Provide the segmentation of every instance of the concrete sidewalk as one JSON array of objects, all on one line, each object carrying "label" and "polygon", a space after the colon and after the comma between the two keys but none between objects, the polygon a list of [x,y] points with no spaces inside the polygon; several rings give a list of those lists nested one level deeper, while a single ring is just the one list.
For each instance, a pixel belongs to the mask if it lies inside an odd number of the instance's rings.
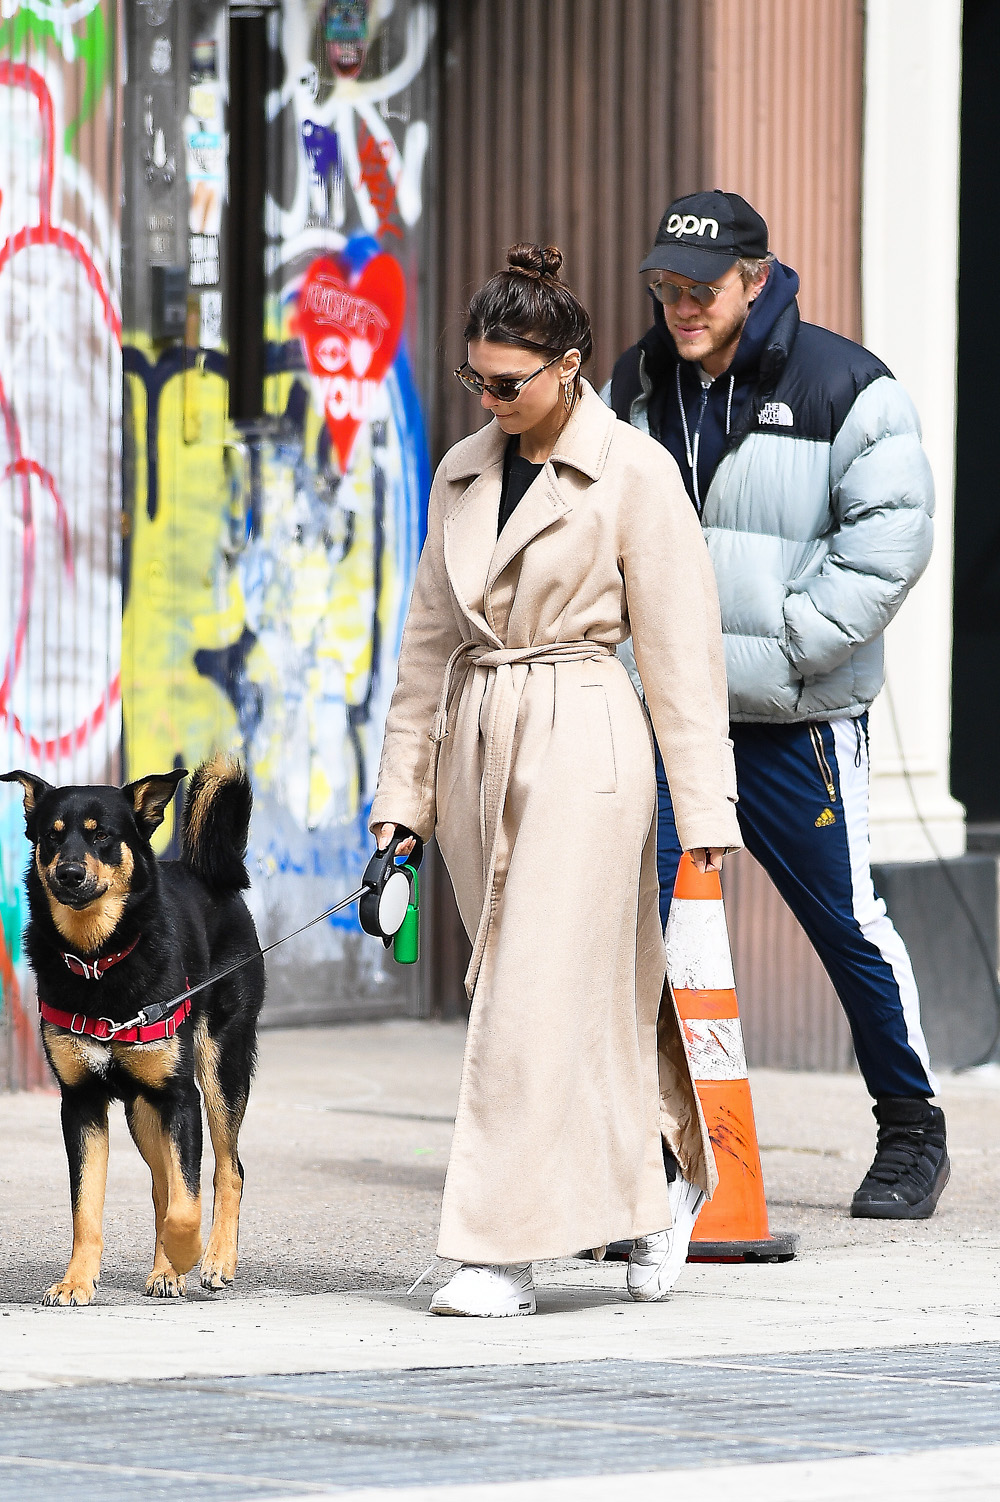
[{"label": "concrete sidewalk", "polygon": [[[539,1314],[532,1319],[494,1322],[433,1319],[425,1311],[435,1275],[411,1296],[403,1291],[433,1260],[437,1209],[446,1162],[464,1037],[459,1025],[395,1022],[361,1027],[261,1035],[261,1063],[241,1148],[247,1174],[238,1281],[227,1293],[154,1304],[141,1294],[153,1245],[147,1174],[115,1113],[102,1288],[90,1310],[44,1310],[38,1296],[63,1270],[69,1242],[66,1172],[55,1095],[0,1096],[0,1387],[38,1424],[66,1385],[173,1382],[347,1373],[386,1382],[390,1373],[508,1370],[512,1384],[535,1381],[531,1371],[624,1362],[640,1387],[683,1371],[712,1386],[737,1364],[744,1383],[795,1371],[791,1404],[809,1412],[820,1370],[815,1353],[834,1353],[840,1383],[871,1383],[879,1371],[916,1394],[935,1381],[927,1352],[962,1354],[963,1374],[947,1382],[1000,1398],[1000,1069],[944,1080],[954,1177],[935,1218],[915,1224],[851,1221],[846,1206],[872,1155],[874,1130],[864,1089],[857,1077],[758,1073],[752,1082],[773,1228],[801,1233],[798,1260],[778,1266],[688,1266],[674,1296],[661,1306],[635,1306],[623,1295],[624,1267],[566,1260],[537,1266]],[[850,1431],[861,1419],[842,1410],[835,1453],[802,1451],[775,1437],[784,1464],[756,1463],[750,1435],[723,1468],[721,1451],[690,1493],[677,1489],[684,1467],[671,1471],[670,1495],[722,1496],[723,1470],[738,1469],[744,1497],[755,1472],[770,1496],[887,1496],[912,1470],[911,1496],[1000,1496],[1000,1456],[961,1405],[943,1429],[853,1442]],[[466,1501],[597,1496],[572,1464],[573,1493],[545,1466],[527,1480],[498,1460],[498,1471],[443,1487],[408,1463],[381,1496],[418,1496]],[[233,1492],[201,1471],[200,1496],[291,1495],[295,1468]],[[638,1483],[611,1451],[597,1466],[602,1502]],[[28,1455],[28,1438],[18,1451],[0,1445],[0,1498],[13,1455]],[[345,1492],[344,1484],[324,1477],[306,1487],[307,1494]],[[963,1463],[942,1462],[951,1434]],[[93,1495],[131,1497],[104,1480]],[[908,1347],[923,1352],[918,1376]],[[159,1495],[145,1475],[141,1495]],[[553,1423],[590,1426],[585,1416]],[[633,1468],[653,1480],[647,1459]]]}]

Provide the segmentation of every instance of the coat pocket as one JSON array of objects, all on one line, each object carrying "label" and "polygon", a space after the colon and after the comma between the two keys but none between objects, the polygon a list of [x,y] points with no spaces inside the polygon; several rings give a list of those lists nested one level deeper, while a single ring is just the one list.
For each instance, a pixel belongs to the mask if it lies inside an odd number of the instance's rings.
[{"label": "coat pocket", "polygon": [[587,764],[591,773],[591,786],[597,793],[615,793],[617,789],[617,780],[612,723],[606,691],[602,684],[582,684],[584,715],[583,733],[586,738]]}]

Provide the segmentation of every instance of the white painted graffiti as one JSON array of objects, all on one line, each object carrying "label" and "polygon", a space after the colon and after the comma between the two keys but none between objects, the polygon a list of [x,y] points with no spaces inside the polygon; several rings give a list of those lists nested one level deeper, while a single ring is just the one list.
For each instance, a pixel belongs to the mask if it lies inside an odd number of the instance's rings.
[{"label": "white painted graffiti", "polygon": [[[404,227],[413,227],[422,215],[422,177],[429,141],[428,124],[423,120],[408,121],[399,145],[382,112],[389,101],[412,87],[426,63],[436,28],[435,9],[424,0],[412,5],[408,15],[403,58],[378,77],[369,79],[337,78],[324,99],[320,97],[320,80],[311,51],[318,10],[316,1],[283,0],[282,43],[286,66],[285,81],[267,97],[267,116],[271,120],[291,108],[300,140],[312,136],[318,155],[326,138],[337,158],[330,201],[304,153],[298,153],[298,172],[291,203],[284,208],[269,196],[267,207],[268,233],[274,243],[269,255],[270,272],[312,248],[337,248],[343,226],[352,218],[345,201],[345,190],[351,192],[362,228],[374,237],[384,228],[384,212],[374,185],[381,173],[368,170],[373,158],[391,186],[394,209]],[[391,0],[372,6],[375,21],[384,23],[395,6]],[[317,212],[316,191],[324,196]]]},{"label": "white painted graffiti", "polygon": [[308,289],[303,302],[303,309],[316,313],[320,319],[355,330],[377,349],[388,326],[388,321],[380,308],[368,300],[354,295],[347,289],[314,282]]},{"label": "white painted graffiti", "polygon": [[[29,67],[0,59],[0,81],[9,121],[0,185],[0,571],[13,605],[0,636],[0,728],[17,758],[83,782],[107,776],[110,755],[119,738],[120,586],[110,527],[119,510],[120,392],[120,313],[110,278],[112,242],[95,243],[74,220],[59,215],[59,166],[71,160],[61,154],[61,63],[51,68],[41,56]],[[82,163],[75,163],[74,180],[85,209],[99,198]],[[105,212],[86,216],[97,233],[110,222]]]},{"label": "white painted graffiti", "polygon": [[67,61],[72,61],[76,55],[72,29],[78,22],[87,18],[100,7],[101,0],[0,0],[0,20],[12,19],[19,11],[26,11],[51,24],[56,31],[63,54]]}]

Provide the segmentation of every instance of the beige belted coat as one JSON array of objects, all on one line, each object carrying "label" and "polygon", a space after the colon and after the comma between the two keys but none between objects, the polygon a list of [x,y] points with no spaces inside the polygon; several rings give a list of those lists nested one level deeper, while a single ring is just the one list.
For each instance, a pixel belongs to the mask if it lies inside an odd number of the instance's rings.
[{"label": "beige belted coat", "polygon": [[658,443],[619,421],[585,382],[582,397],[545,466],[496,538],[505,436],[496,421],[450,450],[437,471],[390,711],[370,826],[391,820],[438,840],[474,950],[467,981],[472,1006],[438,1248],[440,1256],[471,1263],[512,1263],[557,1256],[666,1228],[670,1221],[660,1142],[662,1132],[688,1178],[712,1192],[716,1169],[665,978],[665,953],[658,915],[654,767],[648,716],[613,648],[630,634],[670,785],[681,846],[740,847],[718,605],[706,544],[673,460]]}]

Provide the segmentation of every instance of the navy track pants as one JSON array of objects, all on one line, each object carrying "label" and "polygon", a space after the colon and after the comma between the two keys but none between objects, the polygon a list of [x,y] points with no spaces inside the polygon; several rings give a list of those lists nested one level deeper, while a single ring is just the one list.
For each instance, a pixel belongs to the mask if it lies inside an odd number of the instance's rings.
[{"label": "navy track pants", "polygon": [[[868,767],[867,717],[789,725],[737,724],[731,727],[739,788],[738,817],[745,846],[765,869],[817,951],[848,1017],[860,1070],[872,1096],[928,1097],[937,1089],[920,1023],[918,994],[907,952],[872,885],[868,831]],[[661,916],[665,927],[680,851],[662,760],[656,755],[659,806],[658,859]]]}]

